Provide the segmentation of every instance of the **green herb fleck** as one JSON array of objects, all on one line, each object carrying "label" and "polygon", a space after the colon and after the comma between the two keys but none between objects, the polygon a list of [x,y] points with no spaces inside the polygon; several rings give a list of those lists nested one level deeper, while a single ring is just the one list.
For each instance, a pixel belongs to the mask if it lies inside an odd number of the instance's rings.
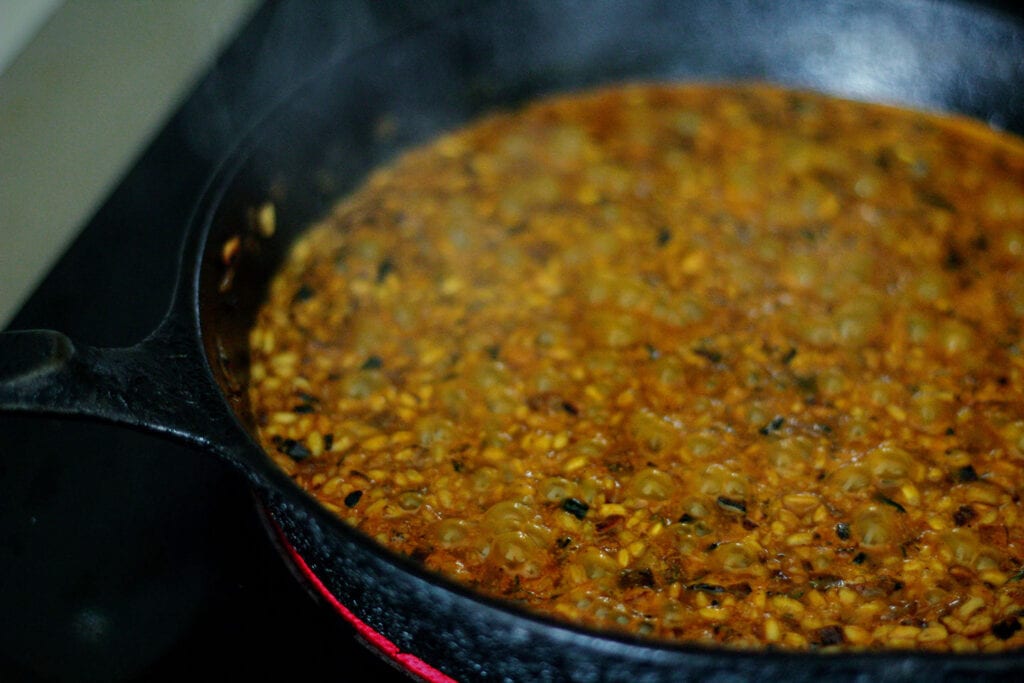
[{"label": "green herb fleck", "polygon": [[583,520],[586,516],[590,508],[586,503],[575,498],[567,498],[561,503],[561,508],[578,519]]},{"label": "green herb fleck", "polygon": [[878,501],[894,508],[901,513],[906,513],[906,510],[904,506],[890,498],[882,494],[877,494],[874,498]]}]

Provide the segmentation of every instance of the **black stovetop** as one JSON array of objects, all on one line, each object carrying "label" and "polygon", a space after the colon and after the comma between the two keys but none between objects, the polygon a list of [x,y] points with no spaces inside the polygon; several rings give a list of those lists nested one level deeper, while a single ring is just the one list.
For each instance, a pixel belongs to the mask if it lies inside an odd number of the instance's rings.
[{"label": "black stovetop", "polygon": [[[127,429],[64,419],[0,416],[0,681],[147,681],[269,679],[405,680],[358,642],[351,627],[308,595],[271,542],[246,482],[208,455]],[[217,162],[268,106],[305,74],[329,58],[454,10],[461,0],[356,0],[328,3],[305,0],[268,1],[242,29],[173,115],[13,320],[11,329],[54,328],[82,343],[101,346],[130,346],[155,328],[169,302],[177,267],[177,254],[192,208]],[[977,0],[1006,11],[1017,3]]]},{"label": "black stovetop", "polygon": [[[399,676],[356,641],[350,628],[309,596],[292,575],[269,540],[245,482],[208,456],[144,434],[82,421],[2,416],[0,420],[0,680],[173,680],[219,676],[262,680],[279,673],[294,679],[331,676],[343,680],[383,680]],[[167,305],[175,277],[177,252],[192,206],[215,163],[272,99],[329,55],[371,43],[392,32],[450,11],[455,3],[442,1],[315,3],[269,2],[247,23],[161,131],[16,316],[10,328],[54,328],[85,344],[130,346],[155,327]]]}]

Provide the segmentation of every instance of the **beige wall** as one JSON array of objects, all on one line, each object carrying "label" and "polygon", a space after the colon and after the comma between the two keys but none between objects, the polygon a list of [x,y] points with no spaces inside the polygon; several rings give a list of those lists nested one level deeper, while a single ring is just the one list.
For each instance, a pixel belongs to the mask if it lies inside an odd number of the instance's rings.
[{"label": "beige wall", "polygon": [[7,27],[0,35],[0,155],[0,325],[1,329],[125,172],[136,155],[152,137],[237,28],[256,8],[255,0],[71,0],[51,3],[44,14],[38,6],[22,6],[43,0],[0,0],[0,23]]}]

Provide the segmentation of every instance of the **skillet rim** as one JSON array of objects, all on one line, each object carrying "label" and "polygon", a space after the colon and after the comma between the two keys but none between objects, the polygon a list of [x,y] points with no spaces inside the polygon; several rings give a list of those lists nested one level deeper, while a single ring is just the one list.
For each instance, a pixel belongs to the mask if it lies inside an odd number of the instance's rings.
[{"label": "skillet rim", "polygon": [[[185,322],[206,378],[238,432],[222,442],[223,455],[243,471],[264,498],[268,493],[281,495],[288,506],[300,507],[304,525],[311,522],[419,582],[499,613],[504,618],[538,627],[546,638],[551,629],[562,633],[570,640],[589,639],[597,645],[612,644],[643,653],[673,654],[681,661],[693,656],[760,661],[767,659],[804,664],[809,661],[850,664],[866,661],[878,666],[893,662],[921,661],[925,663],[965,665],[978,664],[1024,666],[1024,648],[1004,652],[959,654],[916,650],[848,651],[825,653],[814,650],[750,650],[655,639],[624,632],[604,631],[574,624],[525,609],[510,602],[475,591],[444,575],[429,571],[411,559],[381,545],[322,506],[269,458],[237,413],[217,376],[216,364],[206,343],[206,332],[217,327],[207,323],[204,307],[213,296],[202,280],[213,266],[219,215],[231,190],[260,150],[262,141],[300,105],[303,97],[335,69],[344,70],[385,50],[389,45],[415,39],[437,29],[440,22],[479,10],[475,7],[425,22],[346,55],[335,55],[273,102],[238,139],[218,164],[200,194],[187,225],[178,280],[165,325]],[[977,10],[977,3],[945,2],[967,9]],[[277,513],[282,506],[272,503],[271,509]]]}]

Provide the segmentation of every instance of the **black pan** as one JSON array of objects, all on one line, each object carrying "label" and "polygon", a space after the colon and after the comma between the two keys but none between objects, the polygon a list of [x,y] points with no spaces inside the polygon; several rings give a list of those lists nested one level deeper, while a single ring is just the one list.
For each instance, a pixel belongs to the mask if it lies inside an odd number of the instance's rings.
[{"label": "black pan", "polygon": [[[167,435],[220,458],[247,477],[283,537],[325,589],[358,618],[400,648],[456,679],[622,681],[772,679],[909,680],[1020,676],[1024,669],[1022,652],[969,656],[899,652],[829,655],[810,653],[746,652],[656,643],[572,627],[481,597],[379,547],[329,513],[291,482],[256,445],[246,397],[246,335],[269,278],[293,238],[372,168],[407,147],[491,109],[508,106],[545,93],[630,80],[765,80],[853,97],[965,113],[1021,134],[1024,128],[1024,19],[988,3],[851,1],[544,2],[484,3],[332,64],[313,74],[246,135],[209,181],[186,232],[178,284],[166,319],[143,343],[122,350],[75,346],[63,334],[41,330],[0,334],[0,409],[96,418]],[[269,239],[259,232],[256,208],[269,200],[276,204],[277,229]],[[392,122],[394,135],[378,135],[383,119]],[[236,237],[241,248],[232,257],[224,246]]]}]

